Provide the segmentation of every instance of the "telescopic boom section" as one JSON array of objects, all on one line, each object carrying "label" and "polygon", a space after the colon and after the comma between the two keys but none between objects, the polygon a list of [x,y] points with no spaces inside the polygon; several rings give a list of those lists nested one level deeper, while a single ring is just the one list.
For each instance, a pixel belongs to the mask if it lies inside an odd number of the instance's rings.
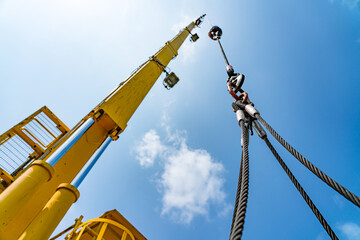
[{"label": "telescopic boom section", "polygon": [[166,42],[166,45],[161,49],[148,61],[144,64],[122,84],[111,93],[99,106],[122,130],[124,130],[129,120],[149,91],[164,70],[164,69],[173,58],[178,55],[178,50],[191,31],[195,26],[195,22],[192,22],[175,37],[170,41]]},{"label": "telescopic boom section", "polygon": [[[102,144],[108,136],[116,140],[118,136],[126,127],[129,120],[166,67],[171,60],[178,55],[178,50],[190,33],[193,28],[201,23],[203,16],[191,23],[185,28],[162,48],[114,90],[95,108],[86,116],[66,135],[52,148],[42,156],[40,158],[36,165],[30,167],[6,189],[0,195],[0,239],[6,239],[8,240],[17,239],[37,217],[52,196],[61,183],[71,183],[91,157]],[[44,228],[48,228],[50,223],[45,221],[41,221]],[[87,123],[86,130],[82,130]],[[87,124],[90,120],[91,124]],[[76,141],[72,140],[76,137]]]}]

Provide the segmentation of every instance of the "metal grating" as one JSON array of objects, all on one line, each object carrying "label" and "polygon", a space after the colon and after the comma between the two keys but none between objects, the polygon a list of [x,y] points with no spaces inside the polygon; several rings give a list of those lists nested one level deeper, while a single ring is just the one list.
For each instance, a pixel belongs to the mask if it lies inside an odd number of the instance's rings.
[{"label": "metal grating", "polygon": [[24,168],[35,159],[38,159],[46,150],[50,149],[52,145],[70,130],[45,106],[0,136],[0,169],[13,176],[17,175]]},{"label": "metal grating", "polygon": [[0,167],[8,173],[12,173],[21,165],[25,162],[34,151],[27,143],[22,140],[19,136],[16,135],[12,137],[1,143],[0,148]]}]

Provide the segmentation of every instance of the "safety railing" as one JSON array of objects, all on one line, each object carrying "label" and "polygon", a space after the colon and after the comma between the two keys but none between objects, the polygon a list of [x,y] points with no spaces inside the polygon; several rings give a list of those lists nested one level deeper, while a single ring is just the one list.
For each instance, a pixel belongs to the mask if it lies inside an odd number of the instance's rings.
[{"label": "safety railing", "polygon": [[[5,176],[15,176],[30,163],[35,159],[39,158],[48,150],[63,136],[69,131],[68,127],[61,121],[45,106],[44,106],[27,118],[0,136],[0,172]],[[4,182],[10,183],[12,179],[8,177],[6,179],[2,178]]]},{"label": "safety railing", "polygon": [[104,218],[98,218],[89,220],[77,226],[76,225],[72,231],[66,235],[65,240],[80,240],[84,239],[105,240],[135,240],[134,236],[129,229],[124,226],[116,221]]}]

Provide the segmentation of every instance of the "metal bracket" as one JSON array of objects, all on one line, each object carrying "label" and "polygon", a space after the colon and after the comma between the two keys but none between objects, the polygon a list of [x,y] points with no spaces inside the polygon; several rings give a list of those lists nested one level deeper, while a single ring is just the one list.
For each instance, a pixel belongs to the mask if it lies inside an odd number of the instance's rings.
[{"label": "metal bracket", "polygon": [[112,130],[109,132],[109,136],[115,141],[119,139],[119,136],[122,131],[123,131],[120,127],[116,127],[116,128]]},{"label": "metal bracket", "polygon": [[161,70],[167,74],[169,74],[166,69],[166,66],[163,65],[159,59],[155,56],[151,56],[149,59],[151,60],[149,61],[154,61]]}]

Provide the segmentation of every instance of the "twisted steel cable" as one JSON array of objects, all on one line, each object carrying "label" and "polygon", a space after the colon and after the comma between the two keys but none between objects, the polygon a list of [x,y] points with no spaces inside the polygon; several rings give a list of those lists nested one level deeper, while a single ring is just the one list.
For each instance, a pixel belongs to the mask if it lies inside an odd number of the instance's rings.
[{"label": "twisted steel cable", "polygon": [[360,198],[354,194],[338,183],[315,166],[298,152],[287,142],[260,116],[261,115],[257,113],[255,116],[268,130],[281,145],[283,146],[296,158],[306,167],[313,173],[323,181],[343,196],[357,206],[360,207]]},{"label": "twisted steel cable", "polygon": [[231,227],[230,234],[230,238],[228,239],[231,239],[232,231],[233,233],[233,228],[235,223],[236,215],[238,207],[240,195],[241,189],[242,172],[243,160],[243,155],[241,155],[241,162],[239,172],[238,183],[237,187],[237,191],[235,201],[233,215]]},{"label": "twisted steel cable", "polygon": [[249,177],[249,156],[248,152],[249,134],[248,129],[245,125],[244,121],[240,121],[240,123],[242,134],[243,144],[242,149],[243,147],[242,155],[243,163],[242,161],[241,186],[240,195],[235,220],[232,231],[230,236],[230,240],[237,240],[241,239],[244,227],[246,210],[247,204],[248,195]]},{"label": "twisted steel cable", "polygon": [[269,141],[267,137],[265,137],[264,140],[268,147],[271,151],[292,182],[295,186],[306,202],[317,218],[321,224],[332,240],[338,240],[337,236],[335,234],[329,225],[320,212],[314,204],[310,198],[290,170]]}]

